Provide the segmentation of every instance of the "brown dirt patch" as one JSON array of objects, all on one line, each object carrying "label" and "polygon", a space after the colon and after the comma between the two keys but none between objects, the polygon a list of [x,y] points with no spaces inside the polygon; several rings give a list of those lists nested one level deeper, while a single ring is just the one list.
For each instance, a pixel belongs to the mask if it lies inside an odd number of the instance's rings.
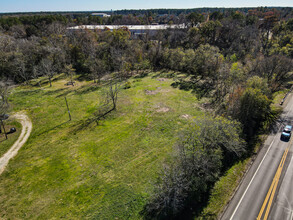
[{"label": "brown dirt patch", "polygon": [[164,107],[157,109],[156,112],[163,112],[164,113],[169,111],[170,109],[166,107]]},{"label": "brown dirt patch", "polygon": [[156,80],[161,81],[166,81],[168,79],[164,78],[159,78]]},{"label": "brown dirt patch", "polygon": [[190,115],[186,114],[182,115],[181,114],[181,118],[188,119],[191,117]]},{"label": "brown dirt patch", "polygon": [[154,95],[158,93],[158,91],[154,90],[145,90],[145,94],[148,95]]}]

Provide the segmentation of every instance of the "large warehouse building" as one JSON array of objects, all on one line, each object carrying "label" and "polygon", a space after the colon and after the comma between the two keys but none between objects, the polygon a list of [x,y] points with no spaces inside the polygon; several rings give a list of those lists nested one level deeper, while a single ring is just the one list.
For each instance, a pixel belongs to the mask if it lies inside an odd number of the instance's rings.
[{"label": "large warehouse building", "polygon": [[112,31],[113,30],[117,29],[124,28],[126,27],[131,33],[133,35],[140,35],[148,33],[148,34],[153,35],[158,31],[160,30],[173,29],[181,29],[186,28],[186,25],[185,24],[173,25],[161,24],[163,25],[158,24],[156,25],[84,25],[72,27],[67,28],[70,30],[84,30],[88,29],[89,30],[103,30],[107,29]]}]

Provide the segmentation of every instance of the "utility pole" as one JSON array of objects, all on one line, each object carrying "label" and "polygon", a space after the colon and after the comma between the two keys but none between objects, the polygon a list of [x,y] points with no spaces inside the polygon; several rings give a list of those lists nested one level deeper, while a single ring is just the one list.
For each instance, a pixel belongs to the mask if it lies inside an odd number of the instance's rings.
[{"label": "utility pole", "polygon": [[66,97],[65,96],[65,100],[68,112],[69,116],[69,121],[71,121],[71,116],[68,104]]}]

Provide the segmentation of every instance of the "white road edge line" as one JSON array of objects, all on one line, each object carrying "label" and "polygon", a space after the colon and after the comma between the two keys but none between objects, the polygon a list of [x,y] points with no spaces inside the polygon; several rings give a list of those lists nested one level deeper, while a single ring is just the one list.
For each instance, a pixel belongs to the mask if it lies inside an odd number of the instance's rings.
[{"label": "white road edge line", "polygon": [[[258,167],[253,176],[241,198],[236,207],[231,217],[230,216],[230,220],[233,220],[233,218],[239,207],[250,186],[255,177],[263,162],[268,153],[274,142],[276,137],[277,137],[277,134],[276,134],[274,138],[267,151]],[[287,118],[287,115],[291,112],[292,106],[291,104],[290,109],[286,115],[285,118]],[[277,133],[280,131],[282,126],[281,125]],[[293,216],[292,215],[292,220],[293,220]]]}]

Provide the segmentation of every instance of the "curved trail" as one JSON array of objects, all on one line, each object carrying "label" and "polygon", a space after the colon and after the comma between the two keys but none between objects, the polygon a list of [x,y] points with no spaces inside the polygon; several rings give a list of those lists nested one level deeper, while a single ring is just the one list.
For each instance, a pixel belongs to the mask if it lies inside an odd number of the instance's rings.
[{"label": "curved trail", "polygon": [[32,124],[28,116],[22,113],[18,113],[12,116],[21,122],[20,123],[22,124],[22,130],[20,135],[16,142],[13,145],[0,159],[0,176],[9,162],[9,160],[15,156],[18,152],[19,150],[25,143],[29,137],[32,130]]}]

